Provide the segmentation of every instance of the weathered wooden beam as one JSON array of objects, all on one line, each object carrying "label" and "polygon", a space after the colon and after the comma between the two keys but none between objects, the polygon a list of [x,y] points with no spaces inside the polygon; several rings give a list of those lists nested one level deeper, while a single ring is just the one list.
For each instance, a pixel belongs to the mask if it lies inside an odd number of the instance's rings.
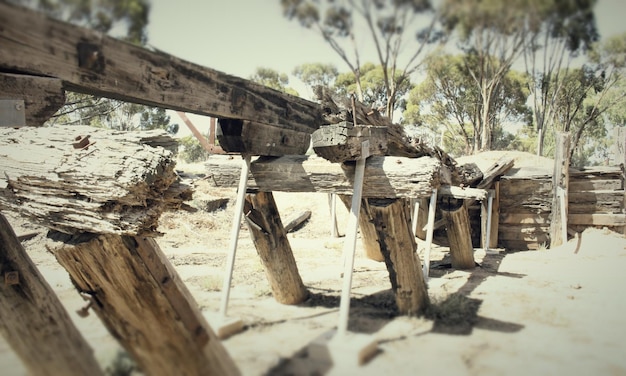
[{"label": "weathered wooden beam", "polygon": [[65,92],[63,89],[61,80],[53,78],[3,73],[0,73],[0,99],[20,99],[24,100],[25,122],[27,126],[40,126],[57,112],[65,103]]},{"label": "weathered wooden beam", "polygon": [[55,77],[63,80],[66,89],[131,102],[221,118],[241,119],[279,126],[291,124],[314,130],[322,123],[321,107],[316,103],[274,90],[248,80],[236,77],[182,60],[162,52],[152,51],[111,38],[98,32],[51,19],[36,11],[0,2],[0,70],[43,76]]},{"label": "weathered wooden beam", "polygon": [[475,266],[473,245],[472,247],[471,230],[467,207],[461,202],[448,201],[446,204],[440,205],[443,218],[447,220],[447,234],[450,245],[450,251],[452,267],[458,269],[473,269]]},{"label": "weathered wooden beam", "polygon": [[298,155],[305,154],[310,145],[311,133],[311,129],[305,129],[287,124],[275,125],[269,124],[265,124],[253,121],[230,119],[219,119],[216,131],[216,135],[220,145],[227,152],[255,155],[268,156]]},{"label": "weathered wooden beam", "polygon": [[82,294],[90,296],[92,302],[91,307],[112,334],[133,357],[143,372],[148,375],[238,375],[239,371],[232,359],[207,322],[187,288],[156,242],[151,238],[114,235],[90,235],[70,236],[57,233],[54,239],[62,242],[52,247],[57,260],[67,270],[74,285]]},{"label": "weathered wooden beam", "polygon": [[509,171],[513,167],[514,163],[514,159],[505,155],[492,164],[483,174],[483,179],[478,183],[476,187],[480,189],[488,189],[491,185],[495,179]]},{"label": "weathered wooden beam", "polygon": [[626,225],[626,214],[606,214],[602,213],[588,214],[573,214],[569,213],[568,216],[568,224],[575,225],[600,226],[614,227]]},{"label": "weathered wooden beam", "polygon": [[309,294],[301,279],[292,251],[275,202],[271,192],[261,192],[247,195],[244,210],[245,218],[258,253],[264,266],[267,278],[274,297],[279,303],[292,305],[300,303],[306,299]]},{"label": "weathered wooden beam", "polygon": [[312,134],[312,145],[316,154],[332,162],[338,162],[353,161],[361,158],[362,152],[362,142],[367,140],[369,143],[368,155],[386,155],[387,151],[387,127],[366,125],[360,125],[354,126],[352,123],[346,122],[322,126]]},{"label": "weathered wooden beam", "polygon": [[25,127],[18,129],[0,128],[0,209],[15,211],[49,228],[68,233],[89,232],[99,233],[134,234],[155,232],[158,220],[163,210],[179,208],[183,201],[191,198],[191,188],[178,183],[173,153],[165,148],[175,145],[175,140],[164,131],[136,132],[121,132],[82,126],[56,127],[41,128]]},{"label": "weathered wooden beam", "polygon": [[[252,162],[248,185],[251,190],[270,192],[276,191],[291,192],[316,192],[346,194],[352,194],[355,164],[351,163],[336,164],[316,156],[285,156],[277,158],[258,158]],[[393,198],[402,197],[409,198],[426,197],[442,183],[442,173],[445,169],[437,159],[429,157],[414,158],[371,156],[366,161],[363,197]],[[236,187],[239,181],[240,165],[239,161],[223,158],[211,158],[205,165],[217,187]]]},{"label": "weathered wooden beam", "polygon": [[[482,201],[481,206],[481,248],[493,248],[497,247],[498,239],[498,228],[500,216],[499,211],[500,203],[499,199],[500,193],[499,187],[501,182],[497,181],[493,183],[493,188],[491,191],[492,197],[491,214],[491,219],[489,222],[489,231],[488,229],[488,221],[489,211],[488,199]],[[489,240],[487,243],[487,232],[489,232]]]},{"label": "weathered wooden beam", "polygon": [[552,181],[553,185],[552,200],[552,210],[550,218],[550,248],[555,247],[567,242],[567,232],[562,230],[567,229],[568,203],[569,169],[569,162],[571,135],[567,132],[562,132],[557,134],[555,155],[554,170]]},{"label": "weathered wooden beam", "polygon": [[288,233],[296,229],[301,227],[306,221],[308,221],[311,216],[311,212],[310,210],[306,210],[304,211],[289,219],[289,220],[284,226],[285,231]]},{"label": "weathered wooden beam", "polygon": [[438,196],[443,197],[451,197],[457,199],[466,199],[479,200],[481,201],[487,199],[487,190],[483,189],[475,188],[463,188],[455,186],[445,185],[441,185],[438,190]]},{"label": "weathered wooden beam", "polygon": [[20,358],[31,375],[103,375],[90,346],[77,329],[53,290],[45,280],[30,258],[17,238],[10,224],[0,212],[0,331],[5,339]]}]

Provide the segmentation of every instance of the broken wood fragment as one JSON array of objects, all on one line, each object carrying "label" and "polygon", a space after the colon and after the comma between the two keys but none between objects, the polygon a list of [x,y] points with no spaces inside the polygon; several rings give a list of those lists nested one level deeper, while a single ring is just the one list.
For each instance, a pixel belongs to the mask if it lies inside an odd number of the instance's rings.
[{"label": "broken wood fragment", "polygon": [[[155,233],[162,211],[179,208],[184,201],[191,199],[191,187],[180,184],[176,174],[174,156],[170,149],[175,142],[165,131],[133,132],[123,132],[83,126],[56,126],[41,128],[25,127],[18,129],[0,128],[0,209],[18,212],[23,216],[49,228],[68,233],[84,232],[126,234]],[[77,139],[89,140],[88,146],[77,148],[73,146]]]},{"label": "broken wood fragment", "polygon": [[289,221],[285,224],[284,228],[287,233],[291,232],[301,227],[311,216],[311,210],[307,210],[300,213],[288,220]]}]

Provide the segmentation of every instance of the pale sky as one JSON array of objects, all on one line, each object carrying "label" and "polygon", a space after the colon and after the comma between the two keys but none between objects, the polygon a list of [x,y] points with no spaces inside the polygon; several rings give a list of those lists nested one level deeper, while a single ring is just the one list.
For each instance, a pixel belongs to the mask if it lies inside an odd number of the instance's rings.
[{"label": "pale sky", "polygon": [[[290,21],[283,17],[279,0],[153,0],[148,27],[148,41],[151,46],[185,60],[229,74],[245,78],[251,76],[258,67],[269,67],[281,73],[290,74],[297,65],[308,63],[333,63],[342,73],[349,69],[316,31],[303,28],[295,21]],[[598,0],[596,11],[597,24],[601,35],[605,37],[626,31],[626,0]],[[305,97],[311,96],[296,78],[290,77],[290,84]],[[190,119],[200,127],[205,128],[205,119],[191,114]],[[370,61],[376,62],[375,55],[361,57],[362,62]],[[171,121],[181,123],[181,131],[186,131],[181,120],[174,114]]]}]

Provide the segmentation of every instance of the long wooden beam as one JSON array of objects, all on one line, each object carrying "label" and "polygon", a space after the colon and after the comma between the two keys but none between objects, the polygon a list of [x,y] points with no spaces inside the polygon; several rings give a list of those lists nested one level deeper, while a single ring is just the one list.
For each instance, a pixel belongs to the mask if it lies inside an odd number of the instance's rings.
[{"label": "long wooden beam", "polygon": [[[104,35],[98,32],[51,19],[38,12],[0,1],[0,71],[60,78],[67,89],[120,100],[221,118],[239,119],[314,130],[321,124],[321,109],[318,104],[262,86],[253,82],[185,61],[162,52],[148,50]],[[211,44],[204,40],[199,49]]]},{"label": "long wooden beam", "polygon": [[[355,164],[348,162],[340,164],[330,162],[318,156],[292,155],[279,157],[262,157],[254,160],[251,164],[248,186],[250,190],[269,192],[277,191],[290,192],[313,192],[347,194],[352,194]],[[404,197],[409,198],[430,196],[433,188],[437,188],[443,183],[449,183],[446,179],[449,175],[442,172],[445,168],[438,159],[430,157],[413,158],[397,157],[372,156],[367,159],[364,178],[363,197],[390,198]],[[212,176],[212,180],[218,187],[237,187],[241,166],[239,161],[220,158],[211,158],[205,165]]]}]

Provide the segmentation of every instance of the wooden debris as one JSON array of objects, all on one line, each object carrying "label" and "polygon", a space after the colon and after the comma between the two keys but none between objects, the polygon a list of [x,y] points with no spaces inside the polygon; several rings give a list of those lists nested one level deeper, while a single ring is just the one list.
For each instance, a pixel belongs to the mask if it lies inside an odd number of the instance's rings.
[{"label": "wooden debris", "polygon": [[82,336],[55,293],[38,270],[20,243],[7,219],[0,212],[0,274],[3,278],[0,282],[0,331],[5,339],[20,358],[30,374],[37,375],[102,375],[103,373],[88,343]]},{"label": "wooden debris", "polygon": [[[57,126],[42,128],[0,129],[0,209],[14,211],[46,227],[68,233],[84,232],[126,234],[154,233],[158,225],[158,219],[163,211],[180,207],[182,202],[191,198],[191,188],[178,183],[173,153],[160,146],[171,147],[175,141],[163,131],[137,132],[122,132],[83,126]],[[75,148],[76,138],[88,140],[87,146]]]},{"label": "wooden debris", "polygon": [[311,216],[311,212],[310,210],[306,210],[296,215],[287,221],[287,222],[284,227],[285,231],[288,233],[296,230],[303,226],[306,221],[308,221]]}]

